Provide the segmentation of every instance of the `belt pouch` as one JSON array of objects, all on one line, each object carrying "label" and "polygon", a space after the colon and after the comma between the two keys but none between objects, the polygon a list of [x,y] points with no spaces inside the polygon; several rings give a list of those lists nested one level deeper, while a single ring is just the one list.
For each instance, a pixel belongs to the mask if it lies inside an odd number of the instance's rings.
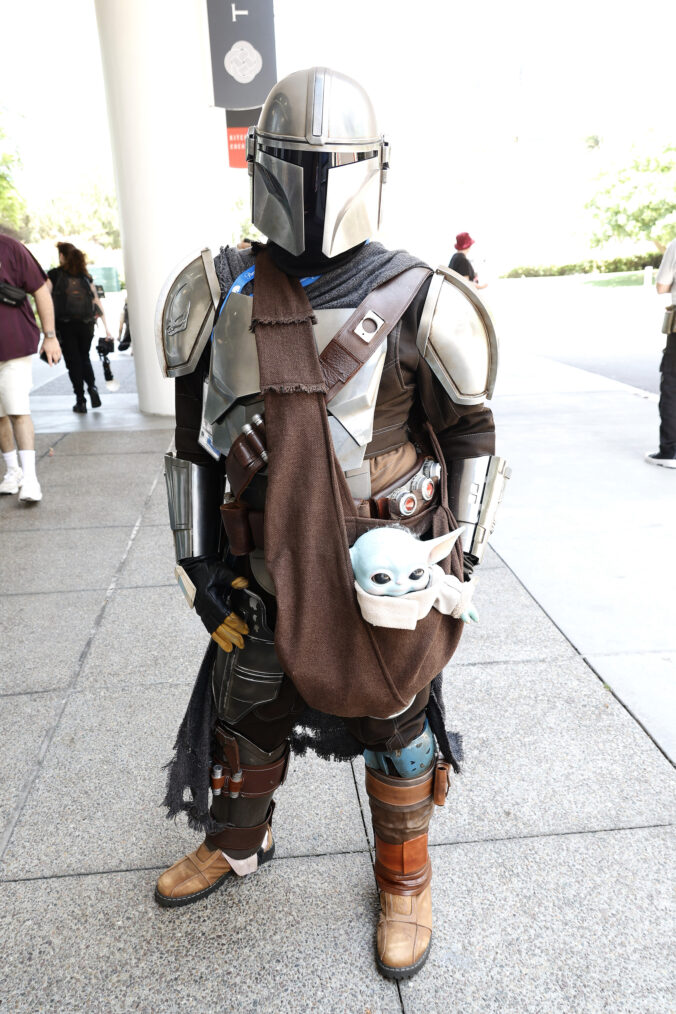
[{"label": "belt pouch", "polygon": [[221,516],[227,537],[230,551],[235,556],[242,556],[248,554],[255,548],[248,521],[249,509],[247,505],[237,501],[221,505]]},{"label": "belt pouch", "polygon": [[661,332],[668,335],[676,331],[676,305],[671,305],[665,308],[665,313]]}]

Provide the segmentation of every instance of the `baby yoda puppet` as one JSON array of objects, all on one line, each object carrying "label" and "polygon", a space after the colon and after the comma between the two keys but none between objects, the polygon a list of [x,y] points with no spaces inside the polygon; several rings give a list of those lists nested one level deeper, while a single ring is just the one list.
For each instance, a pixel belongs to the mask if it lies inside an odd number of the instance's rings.
[{"label": "baby yoda puppet", "polygon": [[376,626],[414,629],[417,622],[433,608],[467,622],[478,621],[478,615],[470,605],[475,585],[474,580],[462,582],[453,576],[445,574],[437,563],[448,555],[463,529],[459,529],[433,540],[422,541],[403,528],[383,527],[371,530],[357,539],[350,552],[358,601],[364,619]]}]

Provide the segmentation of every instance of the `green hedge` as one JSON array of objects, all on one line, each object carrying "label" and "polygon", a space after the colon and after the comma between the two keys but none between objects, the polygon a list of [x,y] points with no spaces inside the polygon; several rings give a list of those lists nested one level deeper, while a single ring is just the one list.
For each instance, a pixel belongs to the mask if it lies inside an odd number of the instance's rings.
[{"label": "green hedge", "polygon": [[518,267],[501,276],[505,278],[534,277],[566,275],[591,273],[596,270],[602,273],[614,273],[641,270],[647,266],[654,267],[659,267],[663,255],[657,251],[644,254],[616,258],[604,261],[597,261],[589,260],[567,265],[532,266]]}]

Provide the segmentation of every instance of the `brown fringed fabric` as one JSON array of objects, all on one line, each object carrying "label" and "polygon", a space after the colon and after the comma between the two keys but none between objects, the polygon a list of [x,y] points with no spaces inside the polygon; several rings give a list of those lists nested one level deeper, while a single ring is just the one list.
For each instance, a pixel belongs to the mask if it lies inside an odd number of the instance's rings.
[{"label": "brown fringed fabric", "polygon": [[[399,711],[444,668],[457,646],[463,623],[434,610],[411,631],[371,627],[362,619],[354,591],[349,545],[368,528],[389,523],[358,518],[346,481],[334,454],[325,404],[326,386],[312,330],[312,310],[301,284],[278,270],[265,250],[257,258],[252,325],[256,337],[262,390],[264,397],[269,469],[265,514],[265,561],[275,583],[278,606],[275,642],[280,663],[310,706],[337,715],[387,717]],[[426,520],[435,538],[454,526],[447,504],[444,475],[441,506],[431,509]],[[460,550],[453,553],[453,572],[462,577]]]}]

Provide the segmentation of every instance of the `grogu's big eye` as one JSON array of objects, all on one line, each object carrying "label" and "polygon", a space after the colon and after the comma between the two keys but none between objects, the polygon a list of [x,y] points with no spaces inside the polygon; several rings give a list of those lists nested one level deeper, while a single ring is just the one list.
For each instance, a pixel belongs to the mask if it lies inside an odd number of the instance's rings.
[{"label": "grogu's big eye", "polygon": [[425,572],[424,568],[418,568],[412,572],[409,576],[409,580],[418,580],[424,576]]},{"label": "grogu's big eye", "polygon": [[378,584],[383,585],[390,582],[392,578],[387,573],[380,572],[372,575],[371,579],[374,583]]}]

